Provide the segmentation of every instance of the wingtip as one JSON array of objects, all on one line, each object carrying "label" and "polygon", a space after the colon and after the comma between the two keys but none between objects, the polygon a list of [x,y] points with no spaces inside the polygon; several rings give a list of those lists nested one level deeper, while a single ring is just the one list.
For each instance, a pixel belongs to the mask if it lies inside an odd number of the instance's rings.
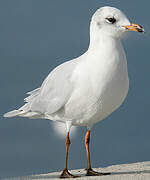
[{"label": "wingtip", "polygon": [[9,117],[8,113],[6,113],[2,116],[5,118],[8,118]]},{"label": "wingtip", "polygon": [[8,112],[3,115],[3,117],[7,118],[16,116],[20,114],[20,110],[15,110]]}]

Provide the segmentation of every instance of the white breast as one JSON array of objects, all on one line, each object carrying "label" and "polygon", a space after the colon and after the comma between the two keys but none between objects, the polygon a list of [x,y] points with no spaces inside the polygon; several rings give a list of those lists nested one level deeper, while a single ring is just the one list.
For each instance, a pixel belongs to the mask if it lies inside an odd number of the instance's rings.
[{"label": "white breast", "polygon": [[65,113],[68,119],[72,119],[75,125],[86,125],[90,123],[93,124],[103,119],[109,115],[122,104],[127,94],[129,86],[128,74],[127,69],[126,58],[122,46],[118,45],[117,50],[109,49],[114,52],[106,53],[102,54],[98,52],[99,53],[86,54],[87,57],[78,65],[73,75],[72,80],[75,85],[75,88],[73,93],[67,104],[65,106]]}]

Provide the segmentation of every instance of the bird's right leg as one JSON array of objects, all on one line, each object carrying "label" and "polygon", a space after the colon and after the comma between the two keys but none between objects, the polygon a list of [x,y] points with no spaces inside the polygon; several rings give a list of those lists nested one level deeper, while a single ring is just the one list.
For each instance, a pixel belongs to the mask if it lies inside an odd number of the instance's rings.
[{"label": "bird's right leg", "polygon": [[66,141],[66,156],[65,163],[65,167],[62,173],[61,172],[60,178],[71,178],[80,177],[78,176],[72,175],[68,170],[68,153],[70,144],[71,144],[69,136],[69,132],[67,132]]}]

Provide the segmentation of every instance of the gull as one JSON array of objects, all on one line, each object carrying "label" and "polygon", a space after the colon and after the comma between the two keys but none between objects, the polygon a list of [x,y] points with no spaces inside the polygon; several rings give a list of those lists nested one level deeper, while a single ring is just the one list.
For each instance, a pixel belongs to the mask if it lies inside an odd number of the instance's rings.
[{"label": "gull", "polygon": [[60,176],[60,178],[65,178],[78,177],[68,172],[68,154],[70,143],[69,134],[72,126],[86,126],[87,130],[85,136],[85,145],[87,157],[87,161],[86,176],[94,176],[107,175],[111,173],[107,173],[97,172],[92,169],[91,165],[89,145],[90,141],[90,135],[92,127],[94,124],[104,119],[117,109],[123,102],[127,95],[129,87],[129,83],[127,65],[126,56],[121,41],[121,37],[123,37],[125,33],[129,31],[144,32],[144,28],[142,26],[130,22],[123,12],[118,9],[113,7],[106,6],[97,10],[92,17],[90,25],[90,41],[88,50],[81,56],[57,66],[46,78],[42,84],[41,87],[27,93],[29,96],[23,100],[25,100],[25,105],[16,110],[11,111],[5,114],[4,117],[9,117],[18,116],[32,118],[41,118],[65,123],[66,127],[66,150],[65,167]]}]

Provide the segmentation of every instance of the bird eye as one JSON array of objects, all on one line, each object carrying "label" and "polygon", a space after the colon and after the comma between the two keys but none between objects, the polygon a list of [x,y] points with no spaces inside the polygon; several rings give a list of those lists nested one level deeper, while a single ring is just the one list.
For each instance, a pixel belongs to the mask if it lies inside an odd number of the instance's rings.
[{"label": "bird eye", "polygon": [[116,21],[117,20],[113,17],[107,17],[106,19],[108,23],[110,23],[114,24]]}]

